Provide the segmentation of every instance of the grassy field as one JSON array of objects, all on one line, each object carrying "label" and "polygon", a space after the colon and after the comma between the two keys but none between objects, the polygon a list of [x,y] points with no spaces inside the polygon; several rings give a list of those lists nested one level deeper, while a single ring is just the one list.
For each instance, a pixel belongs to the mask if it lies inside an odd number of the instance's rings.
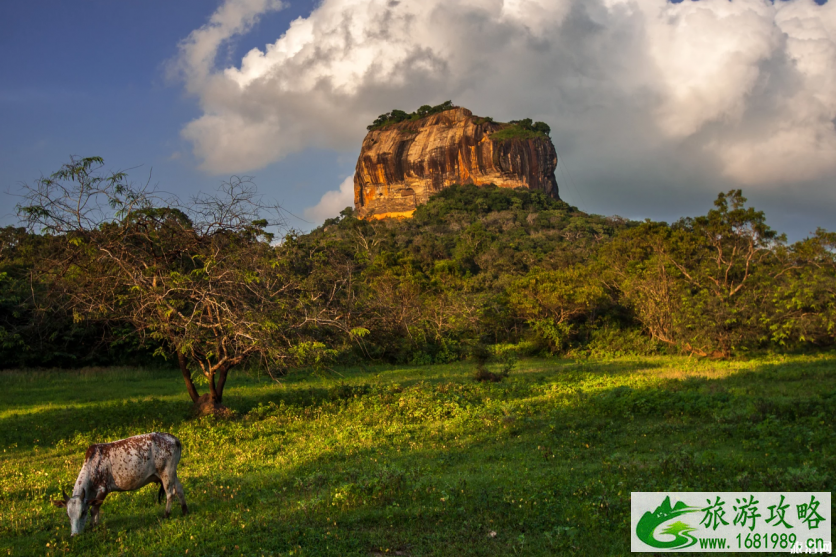
[{"label": "grassy field", "polygon": [[[326,377],[299,374],[279,383],[233,374],[224,401],[237,412],[232,420],[189,419],[189,402],[177,372],[122,369],[0,373],[0,555],[556,555],[623,555],[628,553],[630,491],[831,490],[836,476],[836,355],[756,358],[745,361],[717,362],[667,357],[599,361],[523,360],[502,383],[474,383],[472,364],[340,370]],[[103,524],[71,540],[67,515],[46,501],[74,482],[88,445],[157,430],[175,433],[185,445],[179,472],[192,513],[182,518],[176,504],[168,521],[154,502],[156,487],[110,496],[103,507]]]}]

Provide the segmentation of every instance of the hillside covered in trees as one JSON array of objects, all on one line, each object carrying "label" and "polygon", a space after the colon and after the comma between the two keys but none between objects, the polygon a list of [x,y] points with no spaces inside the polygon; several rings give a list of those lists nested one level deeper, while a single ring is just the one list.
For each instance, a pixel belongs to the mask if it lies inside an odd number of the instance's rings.
[{"label": "hillside covered in trees", "polygon": [[[484,186],[456,186],[445,189],[416,210],[413,219],[360,220],[350,208],[308,234],[290,233],[280,242],[272,241],[254,206],[242,212],[236,226],[201,225],[188,210],[155,206],[150,200],[82,229],[43,227],[48,218],[30,205],[21,214],[38,227],[0,229],[0,362],[6,367],[168,362],[198,375],[220,363],[218,334],[226,335],[229,365],[260,365],[277,374],[295,368],[367,361],[444,363],[484,353],[557,354],[681,353],[723,358],[756,350],[815,350],[832,346],[836,337],[836,234],[822,230],[792,245],[767,225],[764,214],[749,206],[739,190],[720,195],[705,215],[670,224],[590,215],[539,192]],[[113,257],[117,246],[138,270],[130,280],[119,274],[126,261]],[[228,278],[247,290],[234,290]]]}]

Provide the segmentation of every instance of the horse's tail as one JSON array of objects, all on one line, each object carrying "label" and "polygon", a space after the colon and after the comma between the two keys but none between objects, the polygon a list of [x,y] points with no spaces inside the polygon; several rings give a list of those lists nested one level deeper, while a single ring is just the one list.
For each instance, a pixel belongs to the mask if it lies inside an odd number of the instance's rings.
[{"label": "horse's tail", "polygon": [[157,496],[157,504],[161,504],[165,493],[164,487],[163,486],[161,481],[160,483],[160,487]]}]

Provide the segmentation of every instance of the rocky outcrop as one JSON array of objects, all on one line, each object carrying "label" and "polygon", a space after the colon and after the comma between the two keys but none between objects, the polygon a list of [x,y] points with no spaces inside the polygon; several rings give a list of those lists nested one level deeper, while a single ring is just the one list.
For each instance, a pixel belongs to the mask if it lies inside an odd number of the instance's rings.
[{"label": "rocky outcrop", "polygon": [[417,120],[401,122],[370,131],[364,139],[354,178],[355,212],[362,218],[408,217],[434,193],[453,184],[495,185],[510,188],[523,187],[543,192],[558,200],[558,188],[554,174],[557,163],[556,151],[550,139],[544,134],[525,134],[504,139],[493,139],[491,135],[509,128],[509,124],[494,123],[488,119],[476,117],[467,109],[455,108]]}]

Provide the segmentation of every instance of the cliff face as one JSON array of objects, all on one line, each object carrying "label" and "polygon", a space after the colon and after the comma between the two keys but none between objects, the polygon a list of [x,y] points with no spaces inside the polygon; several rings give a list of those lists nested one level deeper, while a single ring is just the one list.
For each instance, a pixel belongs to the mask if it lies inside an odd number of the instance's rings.
[{"label": "cliff face", "polygon": [[453,184],[495,184],[501,187],[525,187],[543,192],[558,199],[558,188],[554,174],[557,163],[556,152],[550,138],[543,136],[525,139],[518,137],[502,140],[491,139],[490,135],[508,126],[474,117],[468,109],[456,108],[423,119],[392,124],[369,132],[364,140],[354,176],[354,196],[357,215],[362,218],[408,217],[434,193]]}]

